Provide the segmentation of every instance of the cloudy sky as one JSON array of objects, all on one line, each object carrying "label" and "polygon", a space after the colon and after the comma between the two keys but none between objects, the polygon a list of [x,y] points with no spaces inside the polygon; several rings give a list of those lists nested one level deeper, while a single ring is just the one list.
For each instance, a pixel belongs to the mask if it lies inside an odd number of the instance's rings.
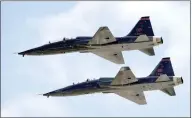
[{"label": "cloudy sky", "polygon": [[[190,116],[190,77],[189,64],[190,32],[190,3],[186,1],[184,2],[138,2],[77,2],[2,2],[1,15],[1,64],[1,115],[4,116],[131,116]],[[92,36],[100,26],[108,26],[115,36],[126,36],[141,16],[150,16],[155,35],[162,36],[165,44],[155,47],[156,56],[150,57],[138,51],[129,51],[123,52],[125,60],[125,65],[117,65],[112,63],[92,54],[87,54],[73,53],[64,55],[60,55],[35,57],[24,57],[13,54],[14,52],[18,52],[44,44],[50,41],[59,40],[64,37],[88,36]],[[175,89],[177,96],[171,97],[159,91],[155,91],[145,92],[148,105],[140,106],[114,94],[104,94],[100,93],[74,97],[50,97],[48,100],[46,97],[37,95],[38,94],[61,88],[71,84],[84,81],[88,78],[111,77],[115,76],[121,66],[129,66],[137,77],[147,76],[163,57],[171,57],[176,76],[183,76],[184,84],[176,87]]]}]

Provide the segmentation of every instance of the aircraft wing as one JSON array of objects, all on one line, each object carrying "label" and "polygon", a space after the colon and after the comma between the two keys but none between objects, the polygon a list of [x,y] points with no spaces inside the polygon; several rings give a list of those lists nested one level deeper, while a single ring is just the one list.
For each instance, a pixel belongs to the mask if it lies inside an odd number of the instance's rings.
[{"label": "aircraft wing", "polygon": [[155,53],[153,48],[147,48],[139,50],[140,51],[150,56],[156,55],[155,54]]},{"label": "aircraft wing", "polygon": [[121,92],[115,92],[115,94],[116,94],[127,99],[140,105],[148,104],[147,103],[145,97],[144,92],[140,91],[142,92],[134,91],[123,91]]},{"label": "aircraft wing", "polygon": [[100,27],[93,37],[92,40],[89,41],[89,44],[103,44],[112,42],[116,41],[115,37],[114,37],[108,27],[104,26],[105,27]]},{"label": "aircraft wing", "polygon": [[118,73],[117,74],[115,78],[112,82],[111,85],[121,85],[130,83],[138,81],[138,79],[136,79],[135,75],[134,75],[129,67],[122,67]]},{"label": "aircraft wing", "polygon": [[105,59],[115,63],[118,64],[124,64],[124,59],[122,53],[123,52],[91,52]]}]

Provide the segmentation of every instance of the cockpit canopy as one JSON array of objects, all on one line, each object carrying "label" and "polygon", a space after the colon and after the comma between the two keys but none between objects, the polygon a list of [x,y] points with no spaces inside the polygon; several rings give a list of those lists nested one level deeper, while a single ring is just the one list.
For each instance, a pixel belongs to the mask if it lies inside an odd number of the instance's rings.
[{"label": "cockpit canopy", "polygon": [[82,39],[80,40],[86,39],[84,40],[89,39],[92,37],[88,36],[79,36],[75,38],[78,39]]},{"label": "cockpit canopy", "polygon": [[99,81],[102,82],[110,82],[115,78],[100,78]]},{"label": "cockpit canopy", "polygon": [[[61,39],[50,41],[49,40],[49,44],[54,43],[61,42],[62,41],[66,41],[74,38],[69,38],[63,37],[61,41]],[[46,44],[45,43],[45,45],[46,45]]]},{"label": "cockpit canopy", "polygon": [[[71,40],[69,38],[63,37],[63,41],[67,40]],[[71,39],[72,39],[72,38],[71,37]]]}]

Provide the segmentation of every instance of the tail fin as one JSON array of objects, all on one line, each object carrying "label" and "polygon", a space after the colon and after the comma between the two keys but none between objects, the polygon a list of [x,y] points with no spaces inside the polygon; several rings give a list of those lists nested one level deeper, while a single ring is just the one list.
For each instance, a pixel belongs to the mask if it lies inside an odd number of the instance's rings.
[{"label": "tail fin", "polygon": [[170,58],[171,57],[165,57],[167,58],[162,58],[161,60],[156,67],[149,76],[159,76],[163,74],[166,74],[168,76],[175,76],[172,66],[172,64]]},{"label": "tail fin", "polygon": [[127,36],[137,36],[145,34],[148,36],[154,36],[153,30],[152,27],[149,16],[144,16],[146,17],[141,17],[140,19],[135,26]]}]

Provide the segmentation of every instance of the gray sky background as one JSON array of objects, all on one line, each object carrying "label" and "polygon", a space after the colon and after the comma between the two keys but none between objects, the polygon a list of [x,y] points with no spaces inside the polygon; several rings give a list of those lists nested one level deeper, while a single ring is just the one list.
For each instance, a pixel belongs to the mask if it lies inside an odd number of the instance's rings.
[{"label": "gray sky background", "polygon": [[[101,2],[96,2],[2,2],[1,15],[1,39],[1,113],[2,116],[131,116],[190,116],[190,73],[189,69],[190,45],[190,2],[167,2],[163,1],[155,2],[147,1],[149,2]],[[155,47],[156,56],[150,57],[138,51],[129,51],[123,52],[125,60],[125,65],[116,65],[99,57],[89,53],[85,54],[75,53],[60,55],[35,57],[21,56],[15,55],[12,53],[21,51],[48,43],[48,41],[60,40],[64,37],[89,36],[93,36],[100,26],[108,26],[115,36],[126,36],[141,16],[150,16],[152,25],[155,35],[162,36],[165,44]],[[70,84],[84,81],[88,78],[110,77],[114,77],[122,66],[129,66],[137,77],[146,76],[150,73],[161,59],[161,58],[170,56],[175,72],[176,76],[183,76],[184,84],[179,86],[175,87],[176,93],[176,97],[171,97],[159,91],[155,91],[145,92],[146,98],[148,104],[143,106],[138,105],[128,100],[114,94],[104,94],[100,93],[74,97],[51,97],[48,99],[42,96],[38,96],[39,93],[44,93],[70,85]]]}]

